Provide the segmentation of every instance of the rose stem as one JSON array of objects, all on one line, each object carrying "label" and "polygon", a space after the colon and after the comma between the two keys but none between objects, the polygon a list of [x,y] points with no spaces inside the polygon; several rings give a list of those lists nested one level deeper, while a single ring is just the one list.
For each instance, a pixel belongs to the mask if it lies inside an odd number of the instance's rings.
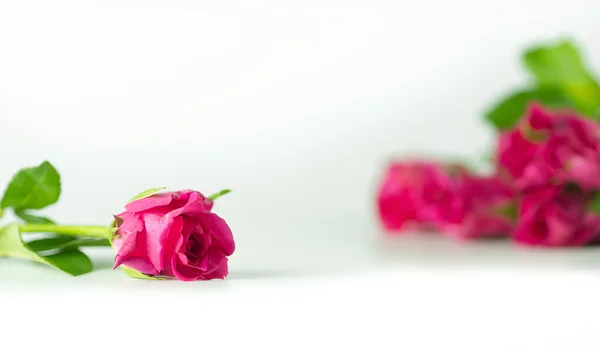
[{"label": "rose stem", "polygon": [[82,236],[109,239],[112,237],[112,229],[104,226],[79,226],[65,225],[43,224],[24,224],[18,226],[21,233],[30,232],[49,232],[71,236]]}]

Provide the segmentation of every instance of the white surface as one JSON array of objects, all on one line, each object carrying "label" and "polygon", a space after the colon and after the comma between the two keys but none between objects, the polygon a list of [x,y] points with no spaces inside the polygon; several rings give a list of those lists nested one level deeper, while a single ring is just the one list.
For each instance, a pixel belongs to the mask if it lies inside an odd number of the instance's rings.
[{"label": "white surface", "polygon": [[3,340],[19,340],[27,344],[96,345],[196,344],[217,345],[377,345],[554,346],[558,345],[597,346],[599,341],[597,316],[600,306],[597,296],[599,283],[598,275],[575,270],[557,270],[542,272],[516,268],[442,271],[438,269],[392,271],[325,279],[267,279],[256,281],[232,281],[192,283],[170,282],[143,282],[135,280],[80,286],[49,285],[27,286],[9,285],[0,297]]},{"label": "white surface", "polygon": [[[131,196],[149,187],[194,188],[209,193],[228,187],[235,192],[219,201],[215,210],[227,219],[235,233],[238,249],[231,261],[231,280],[217,283],[141,283],[107,269],[111,252],[94,253],[102,269],[76,280],[44,268],[9,259],[0,264],[0,291],[0,311],[10,311],[13,319],[39,329],[47,327],[15,311],[16,303],[69,309],[110,310],[122,320],[128,305],[141,309],[133,325],[152,318],[151,307],[163,316],[169,315],[169,304],[207,311],[222,304],[214,313],[232,326],[231,341],[259,332],[255,324],[264,321],[262,338],[306,339],[331,324],[330,334],[343,338],[359,332],[363,337],[420,344],[416,341],[463,340],[465,345],[486,338],[486,345],[507,344],[532,325],[563,323],[561,328],[536,329],[526,345],[584,344],[589,338],[578,339],[596,319],[577,317],[575,306],[594,308],[598,257],[596,249],[537,253],[499,244],[460,245],[444,240],[412,236],[382,245],[373,215],[373,191],[382,166],[392,153],[427,152],[451,155],[482,155],[491,141],[490,132],[480,120],[481,112],[501,94],[525,82],[517,57],[526,44],[567,34],[579,39],[592,61],[600,60],[599,2],[595,0],[552,1],[546,0],[440,1],[243,1],[25,0],[0,2],[0,182],[6,182],[17,169],[48,159],[63,173],[63,197],[47,214],[62,222],[105,224]],[[491,272],[519,270],[548,278],[532,282],[530,276],[507,275],[480,282],[477,275],[454,281],[464,269]],[[375,334],[353,326],[353,316],[386,330]],[[492,298],[504,295],[517,302],[505,306]],[[255,322],[255,312],[263,310],[267,317]],[[380,278],[361,276],[386,269]],[[152,303],[141,308],[142,301],[155,293]],[[104,320],[108,329],[117,322],[109,317]],[[584,286],[575,273],[581,273],[588,281]],[[198,317],[202,325],[210,325],[212,320]],[[555,315],[542,313],[558,305]],[[535,306],[522,310],[531,297]],[[570,286],[563,291],[554,281]],[[433,313],[423,307],[440,306]]]}]

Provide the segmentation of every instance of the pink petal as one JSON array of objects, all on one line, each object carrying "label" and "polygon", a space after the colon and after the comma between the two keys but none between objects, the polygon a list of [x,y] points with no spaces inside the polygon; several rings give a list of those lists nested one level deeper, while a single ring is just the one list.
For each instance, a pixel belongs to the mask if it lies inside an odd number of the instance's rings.
[{"label": "pink petal", "polygon": [[228,261],[227,257],[221,254],[221,256],[216,256],[209,258],[208,266],[209,270],[208,271],[204,271],[197,268],[182,264],[177,257],[173,258],[173,265],[175,277],[182,281],[208,280],[215,279],[220,279],[225,278],[228,272],[228,267],[227,265]]},{"label": "pink petal", "polygon": [[144,213],[143,217],[146,233],[146,256],[158,271],[161,272],[164,268],[164,255],[166,248],[168,236],[172,232],[181,233],[181,222],[175,220],[175,218],[169,217],[164,217],[151,213]]},{"label": "pink petal", "polygon": [[575,156],[570,159],[567,168],[567,180],[578,182],[581,188],[588,189],[600,189],[600,159],[596,157],[590,159],[580,156]]},{"label": "pink petal", "polygon": [[205,232],[209,232],[220,244],[223,252],[226,256],[230,256],[235,250],[235,242],[231,230],[225,220],[224,220],[217,215],[213,213],[208,213],[206,212],[199,215],[199,221],[202,227]]},{"label": "pink petal", "polygon": [[533,101],[528,107],[528,113],[526,119],[533,130],[543,130],[551,128],[553,125],[553,115],[549,112],[539,103]]},{"label": "pink petal", "polygon": [[223,279],[227,277],[228,273],[228,258],[223,258],[223,259],[217,267],[212,271],[203,275],[203,279],[206,280],[219,279]]},{"label": "pink petal", "polygon": [[175,276],[174,273],[172,263],[173,258],[176,257],[177,250],[184,246],[185,246],[184,241],[183,233],[184,221],[181,216],[173,217],[173,223],[171,227],[171,230],[168,235],[163,256],[165,260],[164,265],[163,271],[165,275],[170,276]]},{"label": "pink petal", "polygon": [[174,217],[174,216],[185,215],[193,216],[204,213],[208,211],[206,206],[210,206],[212,209],[212,204],[206,202],[206,197],[200,193],[195,191],[189,192],[189,197],[184,205],[169,212],[167,215]]},{"label": "pink petal", "polygon": [[123,262],[122,265],[131,269],[134,269],[144,274],[149,275],[158,275],[159,273],[151,263],[146,258],[138,257],[130,257]]},{"label": "pink petal", "polygon": [[161,206],[165,206],[170,204],[177,196],[173,193],[161,193],[137,200],[133,201],[126,205],[126,210],[130,212],[138,212]]},{"label": "pink petal", "polygon": [[115,268],[128,257],[138,251],[138,235],[144,231],[144,225],[140,217],[135,214],[125,212],[120,215],[123,221],[117,232],[117,237],[113,242],[113,247],[117,250],[117,255],[115,264]]}]

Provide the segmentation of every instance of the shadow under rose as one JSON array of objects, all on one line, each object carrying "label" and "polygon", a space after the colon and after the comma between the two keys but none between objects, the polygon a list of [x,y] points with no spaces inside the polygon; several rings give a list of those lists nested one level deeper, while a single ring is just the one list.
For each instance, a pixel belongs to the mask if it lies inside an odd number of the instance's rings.
[{"label": "shadow under rose", "polygon": [[296,278],[309,276],[309,273],[295,272],[284,271],[270,270],[234,270],[229,273],[227,280],[254,280],[273,279],[277,279]]}]

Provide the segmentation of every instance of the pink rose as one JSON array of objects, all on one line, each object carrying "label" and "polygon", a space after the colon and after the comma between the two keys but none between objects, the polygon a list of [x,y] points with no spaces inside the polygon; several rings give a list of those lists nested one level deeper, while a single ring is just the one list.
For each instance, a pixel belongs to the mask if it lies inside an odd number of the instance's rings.
[{"label": "pink rose", "polygon": [[228,271],[228,257],[236,250],[232,233],[226,222],[211,211],[214,202],[196,191],[180,191],[178,192],[162,193],[130,202],[126,207],[126,211],[116,216],[117,238],[112,242],[117,252],[114,267],[122,265],[148,275],[155,276],[173,277],[184,281],[218,279],[226,278]]},{"label": "pink rose", "polygon": [[504,170],[515,180],[517,185],[521,190],[555,184],[575,183],[583,189],[600,189],[600,125],[593,121],[569,112],[551,113],[538,104],[532,104],[527,114],[520,122],[518,127],[511,131],[501,134],[498,144],[498,163],[500,168]]},{"label": "pink rose", "polygon": [[378,210],[381,221],[385,229],[389,231],[399,231],[409,227],[418,227],[425,221],[420,213],[426,204],[443,198],[446,191],[452,183],[445,167],[435,163],[420,161],[406,161],[391,163],[384,177],[378,193]]},{"label": "pink rose", "polygon": [[515,207],[515,193],[512,187],[496,176],[486,177],[475,176],[468,173],[462,173],[454,178],[454,183],[451,189],[444,194],[445,197],[435,202],[427,203],[422,212],[423,218],[432,223],[440,232],[456,238],[471,238],[501,236],[506,236],[513,230],[515,216],[511,212]]},{"label": "pink rose", "polygon": [[588,205],[592,197],[591,194],[574,187],[549,187],[525,194],[520,204],[519,213],[519,221],[512,238],[519,243],[532,245],[553,246],[551,247],[585,245],[597,239],[600,232],[600,217],[588,211]]}]

